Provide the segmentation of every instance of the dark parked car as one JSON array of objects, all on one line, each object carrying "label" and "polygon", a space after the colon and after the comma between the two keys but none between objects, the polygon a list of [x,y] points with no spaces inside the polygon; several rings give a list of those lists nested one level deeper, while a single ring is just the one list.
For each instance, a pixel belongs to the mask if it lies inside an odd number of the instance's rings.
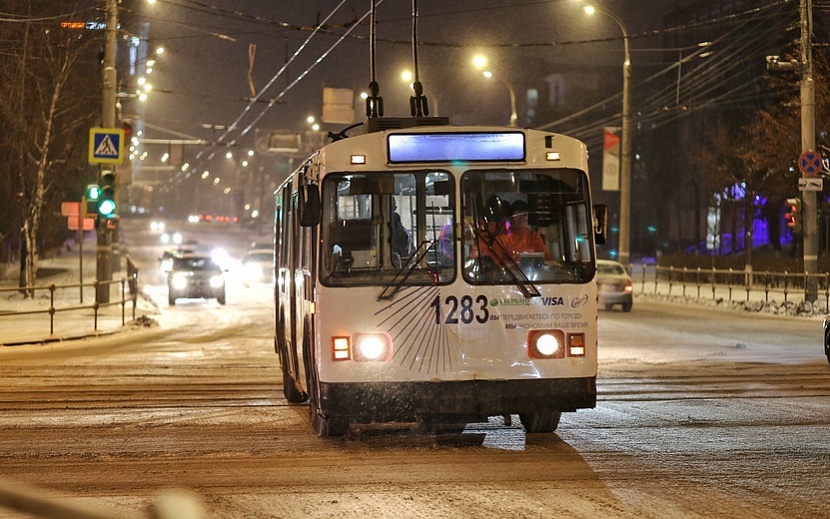
[{"label": "dark parked car", "polygon": [[633,302],[633,285],[630,277],[621,263],[610,260],[597,260],[597,271],[598,301],[600,306],[604,306],[606,310],[612,309],[614,305],[620,304],[624,312],[630,312]]},{"label": "dark parked car", "polygon": [[168,276],[168,299],[171,306],[175,305],[176,300],[180,298],[216,298],[219,304],[224,305],[226,301],[224,271],[209,255],[186,253],[173,258],[172,266]]}]

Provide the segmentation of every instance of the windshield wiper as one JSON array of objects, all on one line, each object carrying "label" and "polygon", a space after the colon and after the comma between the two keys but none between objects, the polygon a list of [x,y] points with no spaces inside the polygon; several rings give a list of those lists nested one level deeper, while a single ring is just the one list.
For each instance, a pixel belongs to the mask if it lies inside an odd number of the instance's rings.
[{"label": "windshield wiper", "polygon": [[414,269],[426,256],[430,248],[434,242],[426,240],[420,244],[411,258],[403,265],[400,268],[393,278],[384,288],[378,297],[378,300],[391,300],[394,295],[400,290]]},{"label": "windshield wiper", "polygon": [[498,240],[487,230],[479,229],[474,227],[473,230],[474,235],[477,240],[482,240],[492,249],[498,252],[501,260],[508,264],[505,269],[515,285],[522,293],[527,298],[539,297],[542,295],[537,288],[527,276],[523,270]]}]

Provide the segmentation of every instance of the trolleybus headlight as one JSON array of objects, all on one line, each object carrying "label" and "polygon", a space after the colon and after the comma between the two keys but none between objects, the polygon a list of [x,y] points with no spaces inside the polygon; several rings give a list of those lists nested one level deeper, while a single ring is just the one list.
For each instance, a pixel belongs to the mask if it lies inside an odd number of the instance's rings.
[{"label": "trolleybus headlight", "polygon": [[354,334],[354,359],[357,361],[389,361],[392,357],[392,340],[389,334],[381,332],[359,332]]},{"label": "trolleybus headlight", "polygon": [[533,330],[528,335],[528,353],[531,358],[545,359],[556,358],[565,358],[565,336],[563,332],[559,330]]}]

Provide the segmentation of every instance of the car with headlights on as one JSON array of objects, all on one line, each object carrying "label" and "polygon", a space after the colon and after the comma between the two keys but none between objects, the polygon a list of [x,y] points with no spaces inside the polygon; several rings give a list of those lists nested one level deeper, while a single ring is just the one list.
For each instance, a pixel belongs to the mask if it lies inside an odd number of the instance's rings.
[{"label": "car with headlights on", "polygon": [[597,277],[598,299],[599,305],[604,307],[607,310],[611,310],[615,305],[620,304],[624,312],[629,312],[633,304],[633,283],[628,273],[623,265],[617,261],[609,260],[597,260]]},{"label": "car with headlights on", "polygon": [[189,253],[194,253],[196,249],[185,247],[180,247],[178,248],[165,250],[161,257],[159,259],[159,273],[162,280],[166,279],[172,268],[174,258]]},{"label": "car with headlights on", "polygon": [[252,249],[247,252],[242,261],[244,282],[245,286],[249,286],[262,283],[267,284],[272,284],[274,280],[274,264],[275,254],[273,249],[266,249]]},{"label": "car with headlights on", "polygon": [[193,253],[185,253],[173,258],[171,269],[168,275],[168,301],[170,306],[174,306],[179,298],[199,298],[210,299],[214,298],[223,306],[226,302],[225,282],[224,271],[209,255]]}]

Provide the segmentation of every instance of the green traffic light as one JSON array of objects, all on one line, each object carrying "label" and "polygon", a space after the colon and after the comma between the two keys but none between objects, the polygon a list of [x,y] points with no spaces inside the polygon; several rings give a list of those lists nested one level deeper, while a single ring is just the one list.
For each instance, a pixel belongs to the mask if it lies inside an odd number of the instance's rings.
[{"label": "green traffic light", "polygon": [[98,211],[101,215],[105,216],[109,216],[114,213],[116,208],[116,204],[114,200],[110,199],[106,199],[99,202],[98,207]]},{"label": "green traffic light", "polygon": [[94,185],[88,185],[86,189],[86,196],[87,200],[92,201],[97,201],[100,197],[102,193],[101,189],[98,185],[92,184]]},{"label": "green traffic light", "polygon": [[101,171],[99,178],[99,192],[97,204],[98,213],[103,216],[109,218],[114,217],[117,209],[116,196],[115,197],[116,185],[116,176],[114,172],[110,170]]}]

